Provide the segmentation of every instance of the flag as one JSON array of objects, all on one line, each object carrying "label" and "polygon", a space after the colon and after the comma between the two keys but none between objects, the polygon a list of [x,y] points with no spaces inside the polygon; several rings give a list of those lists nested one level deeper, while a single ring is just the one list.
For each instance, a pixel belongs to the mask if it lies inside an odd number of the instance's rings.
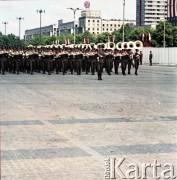
[{"label": "flag", "polygon": [[65,45],[69,45],[70,44],[70,40],[69,39],[65,39]]},{"label": "flag", "polygon": [[90,38],[86,37],[84,39],[84,44],[89,44],[89,39]]}]

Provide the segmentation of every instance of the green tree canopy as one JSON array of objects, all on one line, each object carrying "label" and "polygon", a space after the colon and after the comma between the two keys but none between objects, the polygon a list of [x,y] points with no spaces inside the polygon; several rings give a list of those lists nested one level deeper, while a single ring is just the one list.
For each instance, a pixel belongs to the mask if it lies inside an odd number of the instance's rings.
[{"label": "green tree canopy", "polygon": [[[154,34],[153,38],[156,42],[158,47],[163,47],[164,41],[164,22],[160,22],[157,26],[155,31]],[[165,39],[166,47],[172,47],[173,45],[173,33],[172,35],[173,29],[173,25],[172,27],[171,23],[167,22],[165,22]]]}]

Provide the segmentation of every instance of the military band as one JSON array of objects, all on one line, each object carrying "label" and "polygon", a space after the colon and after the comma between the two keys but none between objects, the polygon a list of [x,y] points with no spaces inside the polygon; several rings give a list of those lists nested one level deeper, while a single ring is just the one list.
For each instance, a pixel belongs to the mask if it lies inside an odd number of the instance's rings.
[{"label": "military band", "polygon": [[114,68],[114,73],[118,75],[118,70],[121,64],[122,75],[126,75],[126,69],[128,69],[128,74],[131,74],[131,67],[134,66],[133,61],[135,64],[135,75],[138,75],[137,70],[138,72],[139,62],[141,63],[141,58],[138,48],[135,53],[130,49],[109,48],[106,48],[102,45],[98,45],[96,49],[95,46],[88,45],[82,46],[66,46],[34,47],[30,47],[22,49],[18,48],[19,49],[13,48],[14,49],[4,48],[0,48],[0,68],[2,76],[6,72],[10,72],[20,74],[20,72],[25,73],[25,72],[32,75],[35,72],[46,74],[46,70],[50,76],[55,70],[56,75],[62,72],[63,75],[70,71],[71,74],[77,73],[77,75],[81,75],[82,71],[87,74],[91,73],[93,76],[97,71],[98,80],[102,80],[102,74],[104,70],[110,75]]}]

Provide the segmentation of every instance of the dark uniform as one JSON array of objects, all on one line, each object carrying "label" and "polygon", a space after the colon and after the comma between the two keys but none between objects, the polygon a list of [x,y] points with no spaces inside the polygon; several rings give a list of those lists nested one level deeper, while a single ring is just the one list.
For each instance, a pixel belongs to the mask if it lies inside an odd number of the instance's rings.
[{"label": "dark uniform", "polygon": [[104,63],[105,54],[102,48],[100,48],[98,49],[98,53],[97,68],[98,80],[102,80],[103,65]]},{"label": "dark uniform", "polygon": [[91,69],[92,75],[95,75],[96,66],[97,60],[97,52],[96,51],[92,51],[91,54],[91,59],[90,57],[91,61]]},{"label": "dark uniform", "polygon": [[150,66],[152,66],[152,60],[153,56],[152,51],[150,51],[149,58]]},{"label": "dark uniform", "polygon": [[131,73],[130,70],[131,72],[131,67],[133,63],[133,53],[130,49],[129,52],[127,53],[129,53],[128,66],[128,74],[132,74]]},{"label": "dark uniform", "polygon": [[143,55],[141,50],[140,53],[140,65],[142,65]]},{"label": "dark uniform", "polygon": [[137,49],[134,55],[135,69],[135,75],[139,75],[137,73],[139,65],[140,54],[139,53]]},{"label": "dark uniform", "polygon": [[83,57],[83,53],[82,55],[81,51],[78,50],[76,53],[76,65],[77,75],[81,75],[82,65]]},{"label": "dark uniform", "polygon": [[109,76],[110,75],[111,75],[113,60],[114,56],[113,55],[113,51],[112,50],[108,50],[108,53],[106,53],[106,59],[105,57],[106,61],[106,70]]}]

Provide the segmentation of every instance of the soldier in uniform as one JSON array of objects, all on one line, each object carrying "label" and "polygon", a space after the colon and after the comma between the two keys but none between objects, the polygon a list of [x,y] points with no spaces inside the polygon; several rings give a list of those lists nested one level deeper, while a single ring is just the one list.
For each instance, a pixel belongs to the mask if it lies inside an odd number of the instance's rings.
[{"label": "soldier in uniform", "polygon": [[134,55],[135,69],[135,75],[139,75],[137,73],[139,65],[140,56],[139,51],[137,48],[136,51]]},{"label": "soldier in uniform", "polygon": [[131,72],[130,74],[132,63],[133,65],[133,53],[131,49],[129,49],[128,52],[129,56],[128,63],[128,73],[130,76]]},{"label": "soldier in uniform", "polygon": [[67,51],[65,46],[61,55],[62,65],[62,69],[63,75],[65,75],[67,66],[68,58],[68,49]]},{"label": "soldier in uniform", "polygon": [[122,50],[121,53],[122,51],[122,56],[121,65],[122,73],[125,77],[126,73],[127,61],[128,61],[129,57],[129,56],[126,50]]},{"label": "soldier in uniform", "polygon": [[118,72],[119,64],[121,59],[121,55],[119,51],[116,49],[114,51],[114,64],[115,74],[119,75],[118,74]]},{"label": "soldier in uniform", "polygon": [[98,80],[102,80],[103,65],[104,63],[105,54],[103,50],[103,48],[100,44],[100,46],[98,46],[98,53],[97,68]]},{"label": "soldier in uniform", "polygon": [[91,54],[91,69],[92,75],[95,75],[96,65],[96,61],[97,63],[96,59],[97,61],[97,54],[96,49],[92,49]]},{"label": "soldier in uniform", "polygon": [[90,57],[91,58],[90,54],[91,56],[91,49],[88,47],[85,52],[85,56],[86,68],[86,73],[87,75],[89,71],[90,72],[91,61]]},{"label": "soldier in uniform", "polygon": [[140,51],[140,65],[142,65],[143,55],[142,51]]},{"label": "soldier in uniform", "polygon": [[76,65],[77,75],[81,75],[82,65],[83,57],[83,53],[80,51],[82,50],[76,49],[76,53],[75,51],[76,55]]},{"label": "soldier in uniform", "polygon": [[113,50],[112,49],[108,49],[105,54],[106,56],[105,60],[106,58],[106,70],[109,76],[110,75],[111,75],[112,68],[113,58],[114,58],[113,54]]},{"label": "soldier in uniform", "polygon": [[152,66],[152,62],[153,56],[152,51],[150,51],[149,58],[150,66]]}]

